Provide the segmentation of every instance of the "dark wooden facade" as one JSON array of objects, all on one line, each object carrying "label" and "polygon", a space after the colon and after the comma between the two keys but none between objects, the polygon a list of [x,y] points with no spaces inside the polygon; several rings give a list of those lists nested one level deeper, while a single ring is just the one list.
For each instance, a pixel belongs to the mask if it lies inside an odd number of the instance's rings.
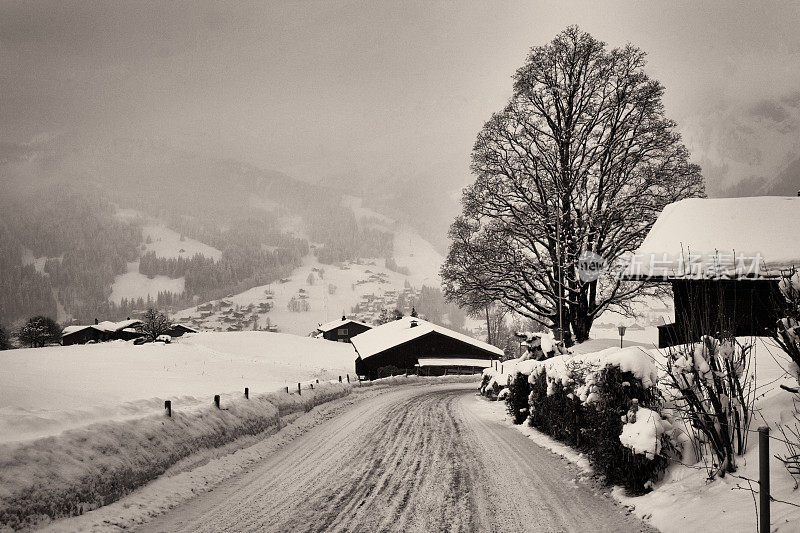
[{"label": "dark wooden facade", "polygon": [[777,279],[672,279],[671,282],[675,307],[675,323],[659,326],[659,347],[662,348],[699,340],[701,336],[709,334],[726,333],[738,336],[758,336],[765,335],[768,329],[773,328],[781,315],[781,307],[785,301],[781,296]]},{"label": "dark wooden facade", "polygon": [[497,355],[489,351],[435,331],[432,331],[404,343],[396,345],[363,359],[359,356],[356,360],[356,373],[369,379],[375,379],[396,373],[416,373],[416,367],[420,357],[455,358],[496,359]]},{"label": "dark wooden facade", "polygon": [[85,344],[91,341],[98,342],[105,341],[108,337],[108,333],[92,326],[88,326],[80,330],[62,335],[61,340],[61,345],[66,346],[77,344]]},{"label": "dark wooden facade", "polygon": [[322,334],[323,338],[327,340],[341,342],[350,342],[350,339],[355,336],[371,329],[369,326],[355,321],[350,320],[337,327],[327,331],[323,331]]}]

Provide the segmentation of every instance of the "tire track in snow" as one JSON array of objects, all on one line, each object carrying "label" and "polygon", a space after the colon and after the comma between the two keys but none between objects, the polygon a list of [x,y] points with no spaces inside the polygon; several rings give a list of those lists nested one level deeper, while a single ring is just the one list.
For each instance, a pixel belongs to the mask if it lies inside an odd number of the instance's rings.
[{"label": "tire track in snow", "polygon": [[251,470],[194,499],[144,526],[140,531],[443,531],[650,531],[648,527],[584,483],[575,481],[579,473],[569,464],[502,423],[489,418],[471,384],[402,388],[366,401],[309,431]]}]

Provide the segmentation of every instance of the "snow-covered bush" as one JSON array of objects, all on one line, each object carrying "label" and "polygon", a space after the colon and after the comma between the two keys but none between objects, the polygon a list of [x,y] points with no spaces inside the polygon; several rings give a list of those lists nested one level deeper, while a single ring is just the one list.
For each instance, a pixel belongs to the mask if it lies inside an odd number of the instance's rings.
[{"label": "snow-covered bush", "polygon": [[[668,462],[667,455],[674,452],[668,425],[661,420],[656,389],[657,374],[651,356],[638,347],[622,349],[613,348],[596,353],[577,356],[563,356],[532,364],[528,367],[530,389],[529,404],[531,425],[557,439],[568,443],[586,453],[597,471],[610,483],[623,485],[630,493],[644,493],[666,467]],[[642,427],[626,415],[634,401],[636,406],[645,406],[662,425],[663,431],[639,435],[635,442],[631,437]],[[657,440],[649,446],[643,446],[643,441],[647,436]]]},{"label": "snow-covered bush", "polygon": [[516,367],[520,359],[513,359],[498,364],[498,368],[490,367],[483,370],[482,379],[479,389],[480,394],[494,400],[503,399],[499,397],[500,393],[509,386],[512,376],[516,374]]},{"label": "snow-covered bush", "polygon": [[551,358],[557,355],[567,354],[568,350],[561,344],[556,341],[552,333],[548,332],[515,332],[515,336],[522,339],[521,345],[526,346],[526,353],[518,361],[533,360],[543,360]]},{"label": "snow-covered bush", "polygon": [[773,333],[773,337],[791,359],[789,370],[800,384],[800,272],[793,268],[790,272],[785,273],[781,280],[780,285],[781,292],[784,298],[784,302],[778,302],[778,305],[782,306],[785,316],[779,320]]},{"label": "snow-covered bush", "polygon": [[[522,374],[518,372],[511,381],[508,388],[503,391],[508,391],[504,398],[506,402],[508,411],[512,419],[515,424],[522,424],[528,417],[529,412],[528,399],[530,392],[530,386],[527,375]],[[501,399],[500,394],[497,399]]]},{"label": "snow-covered bush", "polygon": [[752,344],[743,343],[733,337],[713,338],[705,335],[700,342],[673,347],[667,350],[665,393],[673,411],[693,433],[696,457],[712,455],[713,461],[708,467],[710,477],[736,471],[736,456],[745,453],[755,398],[753,377],[750,367]]},{"label": "snow-covered bush", "polygon": [[798,403],[799,394],[794,398],[794,410],[788,420],[783,420],[781,424],[778,424],[778,428],[786,445],[786,453],[779,455],[775,457],[782,462],[794,480],[796,490],[800,484],[800,406]]}]

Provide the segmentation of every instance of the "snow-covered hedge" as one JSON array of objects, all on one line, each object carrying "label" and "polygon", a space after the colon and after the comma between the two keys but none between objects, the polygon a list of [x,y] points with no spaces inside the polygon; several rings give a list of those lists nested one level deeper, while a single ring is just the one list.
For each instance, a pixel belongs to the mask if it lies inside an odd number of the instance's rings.
[{"label": "snow-covered hedge", "polygon": [[[544,361],[526,361],[518,363],[515,368],[519,374],[516,380],[527,379],[530,390],[529,401],[529,423],[540,430],[585,452],[598,472],[604,475],[609,483],[624,485],[632,493],[643,493],[668,464],[661,453],[665,447],[671,448],[672,426],[658,414],[656,386],[658,375],[656,366],[650,354],[637,346],[623,349],[613,348],[587,354],[558,356]],[[513,383],[509,389],[516,390]]]},{"label": "snow-covered hedge", "polygon": [[254,435],[282,426],[281,417],[309,410],[315,406],[349,394],[352,389],[348,384],[319,384],[314,390],[304,390],[302,395],[277,393],[253,396],[248,400],[242,399],[216,409],[210,401],[208,408],[191,412],[174,411],[171,418],[161,414],[123,422],[105,422],[26,443],[0,445],[0,530],[7,528],[18,529],[33,525],[42,519],[76,515],[111,502],[164,473],[169,467],[198,450],[220,446],[245,435]]}]

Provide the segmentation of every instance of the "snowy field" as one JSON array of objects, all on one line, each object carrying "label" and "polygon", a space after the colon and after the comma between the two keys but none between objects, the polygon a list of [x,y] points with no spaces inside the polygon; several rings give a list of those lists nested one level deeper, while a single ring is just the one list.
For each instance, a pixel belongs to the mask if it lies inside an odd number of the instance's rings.
[{"label": "snowy field", "polygon": [[127,273],[116,276],[112,288],[112,293],[108,299],[118,305],[123,298],[134,299],[141,297],[146,299],[149,294],[154,300],[160,291],[168,291],[177,294],[184,292],[185,281],[185,277],[172,278],[162,275],[158,275],[151,278],[139,273],[139,260],[127,264]]},{"label": "snowy field", "polygon": [[[175,258],[190,258],[198,253],[218,261],[221,256],[221,251],[213,247],[188,237],[181,240],[181,234],[163,225],[152,223],[142,226],[142,237],[144,241],[141,245],[141,253],[155,252],[158,257]],[[116,276],[112,288],[112,293],[108,299],[119,304],[122,298],[135,299],[139,297],[146,299],[149,294],[154,300],[160,291],[167,291],[178,294],[184,291],[185,278],[181,277],[173,279],[162,275],[155,276],[151,278],[139,273],[139,260],[127,264],[127,273]],[[128,221],[140,219],[145,219],[144,215],[134,210],[119,210],[116,215],[119,219]]]},{"label": "snowy field", "polygon": [[185,410],[210,405],[215,394],[221,394],[223,399],[242,396],[245,386],[254,394],[274,391],[286,386],[296,387],[297,382],[315,379],[338,380],[338,375],[353,374],[355,355],[351,345],[290,335],[261,332],[235,332],[231,333],[202,333],[184,336],[167,345],[157,343],[135,346],[130,342],[117,341],[97,344],[0,351],[0,442],[18,441],[56,434],[64,430],[102,421],[131,419],[162,412],[164,400],[171,399],[174,410]]},{"label": "snowy field", "polygon": [[[144,239],[146,248],[143,253],[154,251],[158,257],[176,258],[180,257],[189,258],[198,253],[203,255],[208,258],[219,260],[221,256],[221,251],[213,247],[185,236],[183,241],[180,240],[181,235],[177,232],[163,225],[157,225],[151,224],[142,227],[142,238]],[[148,237],[152,242],[147,243]]]}]

